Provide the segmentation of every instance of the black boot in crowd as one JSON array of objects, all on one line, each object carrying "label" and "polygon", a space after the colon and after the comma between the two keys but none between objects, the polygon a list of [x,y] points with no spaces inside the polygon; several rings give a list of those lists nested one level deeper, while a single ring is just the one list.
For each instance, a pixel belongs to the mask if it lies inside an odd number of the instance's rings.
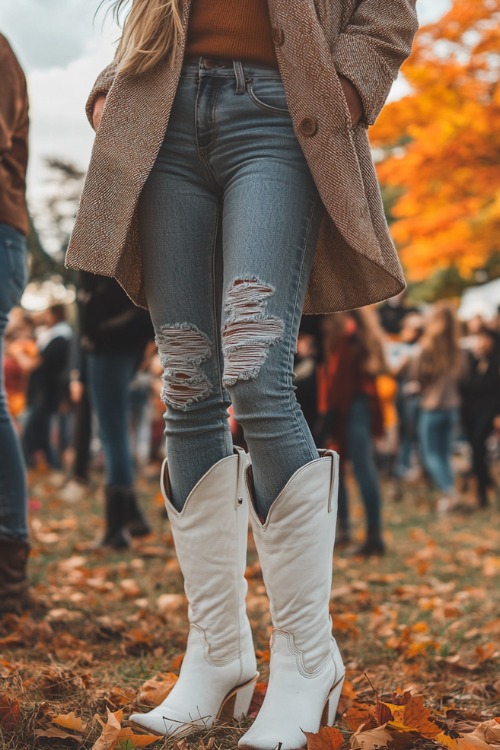
[{"label": "black boot in crowd", "polygon": [[127,527],[129,532],[132,537],[141,537],[146,536],[151,533],[152,530],[150,525],[146,518],[144,513],[139,505],[134,491],[129,489],[128,512],[128,522]]},{"label": "black boot in crowd", "polygon": [[135,493],[130,487],[108,486],[106,490],[106,528],[104,536],[99,545],[101,547],[105,546],[123,550],[131,545],[131,537],[142,537],[151,533],[151,527],[137,501]]},{"label": "black boot in crowd", "polygon": [[27,542],[3,537],[0,541],[0,614],[11,613],[20,614],[24,611],[32,608],[32,602],[29,591],[27,576],[27,564],[30,548]]}]

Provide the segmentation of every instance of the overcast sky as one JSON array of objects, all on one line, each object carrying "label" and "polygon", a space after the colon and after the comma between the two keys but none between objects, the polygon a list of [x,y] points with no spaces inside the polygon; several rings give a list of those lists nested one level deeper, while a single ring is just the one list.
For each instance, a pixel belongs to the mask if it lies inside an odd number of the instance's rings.
[{"label": "overcast sky", "polygon": [[[83,169],[87,165],[92,144],[93,133],[84,115],[84,106],[87,95],[98,73],[112,59],[114,45],[120,31],[109,21],[103,25],[103,11],[94,19],[99,0],[0,0],[0,31],[8,37],[28,77],[31,106],[31,152],[29,193],[36,196],[43,183],[42,159],[47,156],[64,157]],[[432,21],[446,11],[451,4],[451,0],[416,0],[421,23]],[[400,85],[396,92],[402,90]]]}]

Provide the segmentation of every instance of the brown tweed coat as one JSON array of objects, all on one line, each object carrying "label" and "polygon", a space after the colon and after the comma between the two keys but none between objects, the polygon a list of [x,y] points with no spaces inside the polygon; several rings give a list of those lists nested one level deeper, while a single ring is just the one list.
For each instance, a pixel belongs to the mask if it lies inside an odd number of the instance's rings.
[{"label": "brown tweed coat", "polygon": [[[297,138],[307,160],[326,210],[319,235],[304,313],[329,313],[373,303],[399,293],[404,287],[404,276],[387,227],[367,134],[367,125],[374,122],[384,103],[402,62],[409,55],[417,24],[414,0],[268,0],[276,53]],[[145,306],[136,210],[140,193],[152,167],[165,134],[181,70],[191,0],[182,0],[183,28],[180,51],[172,68],[162,65],[143,75],[127,77],[114,72],[113,63],[99,75],[89,98],[87,109],[89,116],[97,94],[107,93],[106,105],[96,138],[79,211],[66,258],[67,266],[115,277],[136,303]],[[353,128],[346,102],[337,73],[346,77],[355,85],[363,101],[365,120]]]}]

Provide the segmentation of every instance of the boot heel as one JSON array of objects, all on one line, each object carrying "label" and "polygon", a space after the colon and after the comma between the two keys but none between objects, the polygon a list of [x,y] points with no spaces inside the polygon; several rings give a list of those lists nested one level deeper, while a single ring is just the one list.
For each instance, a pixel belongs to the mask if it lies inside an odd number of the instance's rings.
[{"label": "boot heel", "polygon": [[229,722],[234,719],[239,720],[247,715],[250,707],[259,674],[257,673],[251,680],[230,692],[226,698],[221,708],[220,714],[218,718],[220,721]]},{"label": "boot heel", "polygon": [[321,722],[321,726],[333,726],[336,716],[337,710],[345,678],[344,674],[337,683],[332,688],[324,708]]},{"label": "boot heel", "polygon": [[236,693],[232,718],[237,720],[247,716],[251,703],[257,682],[258,674],[256,674],[254,678],[248,683],[240,688],[237,693]]}]

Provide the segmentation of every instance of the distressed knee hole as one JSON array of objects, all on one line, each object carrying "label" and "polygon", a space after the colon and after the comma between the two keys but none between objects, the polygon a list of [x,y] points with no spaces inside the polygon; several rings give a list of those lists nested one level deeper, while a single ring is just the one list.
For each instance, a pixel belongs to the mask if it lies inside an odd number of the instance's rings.
[{"label": "distressed knee hole", "polygon": [[157,333],[155,338],[161,363],[164,369],[162,378],[163,384],[161,394],[161,398],[166,405],[181,410],[187,409],[190,405],[207,397],[212,390],[212,384],[201,368],[201,363],[207,360],[211,355],[211,346],[209,338],[195,326],[185,323],[168,326],[163,326]]},{"label": "distressed knee hole", "polygon": [[224,368],[223,381],[225,386],[232,386],[239,380],[251,380],[257,377],[268,355],[269,348],[283,337],[284,322],[277,317],[266,314],[268,300],[274,293],[274,288],[254,277],[246,279],[236,279],[227,293],[225,302],[226,322],[222,331],[222,346],[224,357]]}]

